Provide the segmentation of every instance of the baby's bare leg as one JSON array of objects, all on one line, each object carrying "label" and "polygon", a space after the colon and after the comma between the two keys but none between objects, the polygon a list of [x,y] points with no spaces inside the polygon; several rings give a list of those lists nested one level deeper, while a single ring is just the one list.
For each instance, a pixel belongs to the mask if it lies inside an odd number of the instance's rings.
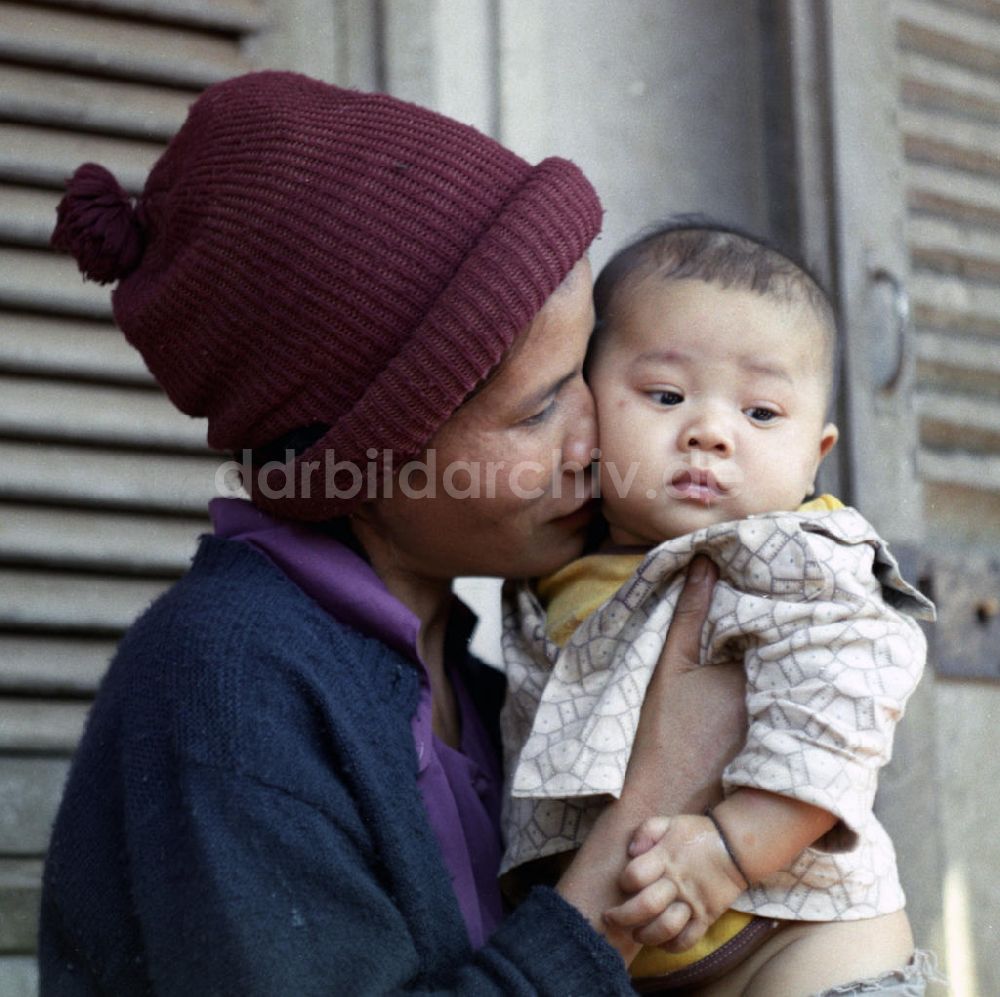
[{"label": "baby's bare leg", "polygon": [[913,953],[913,938],[905,912],[901,912],[861,921],[796,923],[780,931],[744,962],[720,981],[691,993],[691,997],[809,997],[827,989],[859,980],[873,978],[906,965]]}]

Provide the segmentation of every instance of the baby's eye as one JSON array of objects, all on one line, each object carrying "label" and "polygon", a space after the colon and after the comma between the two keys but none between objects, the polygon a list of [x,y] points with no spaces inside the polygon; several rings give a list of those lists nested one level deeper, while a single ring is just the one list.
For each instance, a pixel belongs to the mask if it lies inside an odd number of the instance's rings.
[{"label": "baby's eye", "polygon": [[750,420],[758,424],[770,423],[777,419],[780,413],[765,406],[754,406],[744,410]]},{"label": "baby's eye", "polygon": [[658,389],[647,393],[653,402],[659,405],[666,406],[674,406],[678,405],[684,400],[682,394],[672,389]]}]

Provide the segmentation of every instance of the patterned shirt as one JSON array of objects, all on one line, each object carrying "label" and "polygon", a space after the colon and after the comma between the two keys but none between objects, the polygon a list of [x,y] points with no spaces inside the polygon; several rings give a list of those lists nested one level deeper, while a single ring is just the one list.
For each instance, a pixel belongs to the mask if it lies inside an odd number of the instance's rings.
[{"label": "patterned shirt", "polygon": [[580,846],[608,796],[620,795],[645,689],[662,649],[688,564],[698,553],[708,554],[721,571],[701,641],[702,664],[744,661],[749,725],[747,743],[723,774],[724,792],[750,786],[802,800],[837,815],[839,825],[785,868],[747,891],[733,908],[765,916],[801,920],[846,920],[877,916],[903,907],[892,844],[872,812],[878,769],[890,759],[895,726],[923,670],[927,645],[916,619],[933,619],[933,605],[903,580],[886,544],[854,509],[772,513],[717,525],[668,541],[636,559],[622,585],[611,580],[604,602],[578,626],[563,649],[547,633],[545,612],[529,585],[509,586],[505,592],[504,655],[510,690],[502,718],[508,777],[504,819],[506,850],[502,869]]}]

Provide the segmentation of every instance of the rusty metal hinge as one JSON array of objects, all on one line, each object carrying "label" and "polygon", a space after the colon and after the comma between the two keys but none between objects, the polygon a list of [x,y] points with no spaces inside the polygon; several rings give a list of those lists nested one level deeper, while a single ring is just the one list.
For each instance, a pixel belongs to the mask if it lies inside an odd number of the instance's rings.
[{"label": "rusty metal hinge", "polygon": [[929,630],[931,658],[938,675],[945,677],[1000,680],[1000,555],[993,557],[983,553],[943,554],[936,552],[919,565],[917,576],[922,590],[937,604],[938,620]]}]

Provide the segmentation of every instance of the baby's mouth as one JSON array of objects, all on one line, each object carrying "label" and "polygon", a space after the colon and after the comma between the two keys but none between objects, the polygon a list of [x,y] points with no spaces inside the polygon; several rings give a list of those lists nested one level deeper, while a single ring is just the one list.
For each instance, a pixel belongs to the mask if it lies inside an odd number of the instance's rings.
[{"label": "baby's mouth", "polygon": [[670,479],[670,491],[675,497],[709,505],[719,500],[725,495],[727,490],[717,479],[710,470],[695,468],[686,468],[675,473]]}]

